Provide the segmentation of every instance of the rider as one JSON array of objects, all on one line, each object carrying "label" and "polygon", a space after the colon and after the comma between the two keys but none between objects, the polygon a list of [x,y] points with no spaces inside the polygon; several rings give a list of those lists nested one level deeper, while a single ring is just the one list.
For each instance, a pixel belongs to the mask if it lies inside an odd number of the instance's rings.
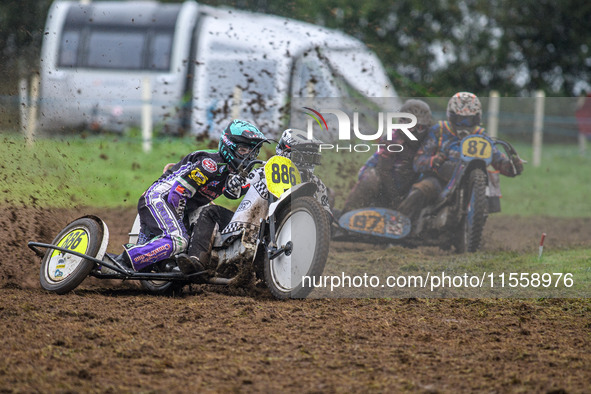
[{"label": "rider", "polygon": [[319,165],[321,156],[319,150],[319,146],[323,142],[315,138],[309,140],[305,132],[297,129],[286,129],[282,134],[276,148],[276,154],[291,159],[298,169],[303,182],[311,182],[317,185],[317,190],[314,196],[325,210],[332,216],[331,209],[331,198],[329,197],[330,191],[320,179],[313,173],[315,165]]},{"label": "rider", "polygon": [[[417,153],[414,163],[414,169],[423,174],[421,180],[413,185],[409,194],[400,205],[398,210],[407,216],[412,218],[425,206],[435,201],[445,185],[451,179],[453,171],[461,156],[459,141],[465,137],[472,134],[485,135],[485,129],[480,126],[482,113],[482,106],[477,96],[468,92],[458,92],[450,98],[447,108],[447,121],[441,121],[432,127],[427,137]],[[493,146],[492,157],[492,166],[503,175],[510,177],[518,176],[523,170],[523,165],[518,156],[508,157]]]},{"label": "rider", "polygon": [[[266,209],[256,206],[262,201],[267,201],[268,192],[264,184],[264,167],[253,170],[248,176],[247,185],[252,185],[252,189],[244,196],[244,200],[235,212],[217,205],[209,205],[200,210],[197,220],[198,225],[193,231],[188,253],[179,255],[178,264],[183,273],[188,274],[211,268],[210,259],[213,240],[212,236],[217,223],[221,235],[244,233],[248,235],[244,238],[255,245],[259,229],[258,224],[251,222],[247,207],[252,207],[256,213],[260,209]],[[314,166],[320,164],[319,146],[322,142],[316,139],[308,140],[304,132],[293,129],[287,129],[282,134],[276,148],[276,154],[291,159],[297,167],[300,173],[302,181],[314,182],[318,187],[315,196],[323,207],[330,213],[330,208],[327,188],[317,176],[313,174]]]},{"label": "rider", "polygon": [[[137,245],[125,248],[125,252],[116,258],[118,262],[139,271],[155,263],[185,251],[189,241],[189,235],[187,231],[187,213],[207,204],[222,194],[231,199],[236,199],[245,193],[248,187],[245,178],[237,174],[237,170],[245,157],[256,157],[261,142],[265,140],[264,135],[251,123],[241,120],[233,120],[222,133],[217,151],[203,150],[190,153],[173,166],[169,167],[147,190],[140,198],[138,204],[138,211],[140,218],[140,233]],[[211,233],[214,227],[202,231]]]},{"label": "rider", "polygon": [[394,133],[393,141],[379,141],[383,143],[391,143],[403,146],[403,150],[399,152],[392,152],[380,146],[376,152],[369,158],[359,171],[358,180],[346,200],[343,210],[345,212],[375,204],[383,207],[396,208],[410,189],[413,183],[418,179],[418,175],[413,168],[413,160],[433,121],[431,110],[428,104],[421,100],[408,99],[401,108],[399,112],[410,113],[416,116],[418,124],[409,130],[413,135],[417,137],[417,141],[410,140],[400,133]]}]

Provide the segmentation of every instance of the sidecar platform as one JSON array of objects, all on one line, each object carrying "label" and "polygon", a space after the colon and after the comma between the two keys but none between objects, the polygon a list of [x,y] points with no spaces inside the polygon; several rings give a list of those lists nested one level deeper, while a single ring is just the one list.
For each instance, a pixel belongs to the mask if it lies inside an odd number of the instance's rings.
[{"label": "sidecar platform", "polygon": [[339,226],[344,230],[369,236],[383,238],[391,240],[399,240],[405,238],[411,231],[411,222],[409,218],[397,211],[384,208],[372,208],[364,208],[344,213],[338,220]]},{"label": "sidecar platform", "polygon": [[104,279],[148,280],[183,281],[189,281],[205,273],[206,272],[199,272],[187,275],[179,271],[166,272],[162,273],[146,272],[137,272],[122,266],[115,261],[111,255],[105,254],[102,260],[85,254],[51,244],[36,242],[29,242],[28,247],[35,252],[38,256],[42,257],[46,254],[38,248],[44,248],[56,250],[77,256],[93,262],[99,267],[104,267],[111,271],[111,273],[103,273],[99,270],[95,270],[91,271],[90,275]]}]

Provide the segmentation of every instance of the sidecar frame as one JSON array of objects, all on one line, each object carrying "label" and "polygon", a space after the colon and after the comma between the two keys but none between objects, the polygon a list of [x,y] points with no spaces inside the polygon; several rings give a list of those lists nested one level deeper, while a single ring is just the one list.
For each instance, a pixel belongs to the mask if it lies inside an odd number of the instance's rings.
[{"label": "sidecar frame", "polygon": [[108,274],[95,270],[91,271],[90,275],[102,279],[147,280],[183,281],[189,281],[203,274],[205,272],[199,272],[188,275],[178,272],[167,272],[163,273],[145,272],[137,272],[119,266],[115,260],[110,255],[106,254],[102,260],[98,259],[94,257],[52,244],[37,242],[29,242],[28,247],[35,252],[38,256],[43,257],[45,253],[38,248],[43,248],[56,250],[83,258],[93,262],[99,266],[105,267],[117,273],[118,274]]}]

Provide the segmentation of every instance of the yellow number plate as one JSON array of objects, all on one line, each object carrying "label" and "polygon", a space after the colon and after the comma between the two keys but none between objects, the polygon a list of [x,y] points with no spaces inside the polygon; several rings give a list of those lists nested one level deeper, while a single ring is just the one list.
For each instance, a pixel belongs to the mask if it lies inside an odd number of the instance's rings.
[{"label": "yellow number plate", "polygon": [[[67,234],[64,238],[63,237],[60,241],[57,246],[61,247],[81,253],[86,253],[88,248],[89,240],[88,235],[85,231],[80,229],[77,229]],[[64,253],[55,249],[52,254],[52,258],[57,255]]]},{"label": "yellow number plate", "polygon": [[291,160],[285,157],[279,156],[274,156],[268,160],[264,167],[265,176],[267,183],[268,190],[274,195],[279,198],[285,191],[298,184],[301,183],[301,176],[298,170]]},{"label": "yellow number plate", "polygon": [[467,157],[485,159],[491,157],[492,153],[492,146],[490,142],[486,139],[478,136],[476,136],[465,139],[462,144],[462,154]]}]

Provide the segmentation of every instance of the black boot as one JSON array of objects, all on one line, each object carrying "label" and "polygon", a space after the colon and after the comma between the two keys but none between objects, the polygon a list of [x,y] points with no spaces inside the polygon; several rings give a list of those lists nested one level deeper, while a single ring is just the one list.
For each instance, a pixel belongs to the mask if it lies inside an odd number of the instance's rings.
[{"label": "black boot", "polygon": [[113,257],[113,260],[120,265],[125,268],[129,269],[133,269],[131,261],[128,254],[126,250],[124,252],[119,255]]},{"label": "black boot", "polygon": [[419,189],[413,188],[407,196],[401,203],[398,208],[399,212],[412,219],[419,213],[424,206],[425,202],[425,194]]},{"label": "black boot", "polygon": [[177,262],[178,266],[182,273],[188,275],[199,272],[203,272],[205,269],[203,265],[197,257],[188,255],[183,253],[177,256]]}]

